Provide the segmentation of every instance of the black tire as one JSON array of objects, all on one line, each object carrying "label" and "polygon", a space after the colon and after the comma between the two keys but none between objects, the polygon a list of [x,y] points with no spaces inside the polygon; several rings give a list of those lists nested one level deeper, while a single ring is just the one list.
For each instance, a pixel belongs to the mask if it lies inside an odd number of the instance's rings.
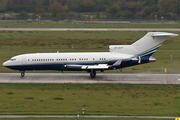
[{"label": "black tire", "polygon": [[96,76],[96,71],[91,71],[90,73],[90,77],[93,78]]},{"label": "black tire", "polygon": [[25,72],[21,72],[21,77],[24,77],[25,76]]}]

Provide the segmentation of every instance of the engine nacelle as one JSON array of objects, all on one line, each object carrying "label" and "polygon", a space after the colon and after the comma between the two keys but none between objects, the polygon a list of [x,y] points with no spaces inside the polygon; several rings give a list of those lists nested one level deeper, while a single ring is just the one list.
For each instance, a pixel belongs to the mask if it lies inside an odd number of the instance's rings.
[{"label": "engine nacelle", "polygon": [[138,62],[139,64],[143,63],[154,62],[157,60],[155,58],[150,56],[151,57],[143,57],[139,56],[136,58],[132,58],[133,63],[134,62]]}]

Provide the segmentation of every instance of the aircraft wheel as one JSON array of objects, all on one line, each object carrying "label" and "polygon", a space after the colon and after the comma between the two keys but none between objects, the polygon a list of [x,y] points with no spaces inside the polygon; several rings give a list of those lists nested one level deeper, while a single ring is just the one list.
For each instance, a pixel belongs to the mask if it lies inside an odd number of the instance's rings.
[{"label": "aircraft wheel", "polygon": [[25,76],[25,72],[21,72],[21,77],[24,77]]},{"label": "aircraft wheel", "polygon": [[96,71],[92,70],[94,71],[91,71],[90,75],[92,79],[93,78],[96,76]]}]

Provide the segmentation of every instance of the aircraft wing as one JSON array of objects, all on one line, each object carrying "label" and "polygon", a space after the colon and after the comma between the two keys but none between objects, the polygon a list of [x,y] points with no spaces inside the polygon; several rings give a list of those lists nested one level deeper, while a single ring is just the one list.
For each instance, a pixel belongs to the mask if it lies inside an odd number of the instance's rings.
[{"label": "aircraft wing", "polygon": [[107,69],[110,67],[106,64],[99,64],[97,65],[67,65],[64,67],[71,69]]}]

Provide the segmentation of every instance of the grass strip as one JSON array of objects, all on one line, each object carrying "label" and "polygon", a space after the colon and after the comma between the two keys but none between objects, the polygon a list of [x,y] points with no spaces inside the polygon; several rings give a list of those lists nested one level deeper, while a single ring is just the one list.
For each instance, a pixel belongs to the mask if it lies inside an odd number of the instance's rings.
[{"label": "grass strip", "polygon": [[76,115],[78,110],[82,115],[82,109],[85,108],[85,114],[90,115],[129,115],[134,116],[138,115],[143,116],[179,116],[180,112],[180,106],[179,108],[180,98],[179,100],[180,92],[180,85],[143,85],[121,84],[0,84],[0,96],[4,96],[0,98],[0,114],[51,114],[55,115],[64,114],[72,114]]},{"label": "grass strip", "polygon": [[[82,117],[84,118],[1,118],[1,120],[159,120],[159,119],[145,118],[88,118]],[[173,119],[164,119],[167,120],[175,120]],[[162,120],[161,118],[160,120]]]},{"label": "grass strip", "polygon": [[102,24],[104,23],[100,24],[80,24],[64,23],[55,22],[51,23],[0,23],[0,28],[180,28],[180,24],[179,22],[172,24]]}]

